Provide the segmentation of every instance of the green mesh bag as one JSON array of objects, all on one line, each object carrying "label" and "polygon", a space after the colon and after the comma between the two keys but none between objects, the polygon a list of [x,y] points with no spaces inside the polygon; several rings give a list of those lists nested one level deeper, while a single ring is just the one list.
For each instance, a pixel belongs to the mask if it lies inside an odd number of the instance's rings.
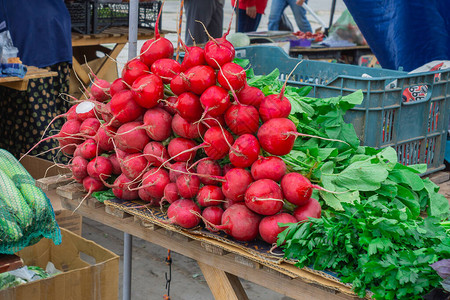
[{"label": "green mesh bag", "polygon": [[0,149],[0,253],[12,254],[28,246],[38,242],[43,237],[50,239],[57,245],[61,243],[61,235],[50,200],[42,190],[35,186],[35,181],[25,168],[23,167],[13,155],[4,149]]}]

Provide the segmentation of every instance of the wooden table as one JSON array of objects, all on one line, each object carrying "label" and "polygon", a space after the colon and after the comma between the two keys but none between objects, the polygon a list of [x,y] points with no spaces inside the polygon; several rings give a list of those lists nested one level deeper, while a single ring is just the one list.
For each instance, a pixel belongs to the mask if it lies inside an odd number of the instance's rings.
[{"label": "wooden table", "polygon": [[289,263],[283,262],[275,264],[267,260],[256,257],[239,248],[228,245],[220,241],[205,237],[199,238],[189,234],[172,231],[112,207],[103,205],[94,198],[83,199],[85,194],[80,184],[67,184],[68,180],[60,176],[38,179],[37,185],[47,191],[56,188],[56,192],[60,197],[62,206],[83,216],[147,241],[191,258],[197,261],[215,299],[244,300],[248,299],[239,279],[242,278],[273,290],[283,295],[296,299],[315,299],[319,300],[340,299],[360,299],[351,292],[349,287],[342,284],[337,281],[326,278],[316,273],[300,269]]},{"label": "wooden table", "polygon": [[57,72],[50,71],[46,69],[42,69],[32,66],[27,66],[27,72],[24,78],[14,77],[0,77],[0,85],[8,87],[16,90],[23,91],[27,90],[28,84],[30,79],[49,77],[57,76]]},{"label": "wooden table", "polygon": [[[74,94],[79,88],[81,84],[87,87],[90,83],[89,70],[86,65],[86,61],[98,77],[110,81],[115,80],[118,76],[117,66],[115,61],[122,50],[128,41],[128,27],[111,27],[98,34],[83,34],[72,32],[73,62],[73,70],[81,82],[80,84],[77,78],[71,78],[71,90],[70,94]],[[138,28],[138,40],[146,40],[154,37],[154,30],[143,28]],[[104,46],[104,44],[114,44],[112,49]],[[98,51],[106,55],[103,57],[98,57]],[[163,30],[162,35],[165,33]]]}]

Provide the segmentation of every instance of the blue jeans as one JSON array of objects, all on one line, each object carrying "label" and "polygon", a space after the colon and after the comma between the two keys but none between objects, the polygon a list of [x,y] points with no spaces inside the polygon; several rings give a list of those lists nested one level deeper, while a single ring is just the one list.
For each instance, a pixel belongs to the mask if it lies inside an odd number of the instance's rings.
[{"label": "blue jeans", "polygon": [[261,14],[257,14],[255,18],[254,19],[248,16],[245,9],[239,9],[238,26],[238,32],[250,32],[257,31],[261,18]]},{"label": "blue jeans", "polygon": [[295,0],[273,0],[271,6],[269,17],[268,30],[273,31],[277,31],[279,28],[279,24],[283,13],[286,7],[289,6],[293,12],[296,23],[298,27],[303,33],[308,31],[312,32],[311,26],[309,22],[306,17],[306,10],[302,7],[297,5]]}]

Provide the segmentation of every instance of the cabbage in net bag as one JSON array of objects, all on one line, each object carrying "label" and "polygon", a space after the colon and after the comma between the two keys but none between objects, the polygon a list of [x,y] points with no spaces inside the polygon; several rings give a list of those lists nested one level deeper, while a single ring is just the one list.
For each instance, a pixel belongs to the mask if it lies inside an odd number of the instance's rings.
[{"label": "cabbage in net bag", "polygon": [[61,243],[61,233],[56,221],[54,212],[49,199],[41,189],[35,186],[35,181],[25,168],[21,165],[13,155],[4,149],[0,149],[0,253],[12,254],[24,248],[37,242],[43,237],[51,239],[57,245]]}]

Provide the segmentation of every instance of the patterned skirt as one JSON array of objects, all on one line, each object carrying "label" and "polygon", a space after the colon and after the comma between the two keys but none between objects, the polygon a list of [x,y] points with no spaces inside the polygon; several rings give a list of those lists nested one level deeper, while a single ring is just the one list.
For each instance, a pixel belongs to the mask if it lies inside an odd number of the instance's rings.
[{"label": "patterned skirt", "polygon": [[[72,105],[61,95],[69,92],[69,77],[70,67],[69,63],[65,62],[46,67],[47,69],[57,72],[58,76],[30,80],[26,91],[19,91],[4,87],[0,87],[0,147],[7,150],[17,157],[27,152],[40,141],[48,125],[55,116],[65,113]],[[57,148],[59,144],[56,139],[50,139],[39,144],[30,154],[48,160],[63,162],[66,160]],[[45,137],[58,133],[64,121],[63,117],[52,123],[45,133]]]}]

